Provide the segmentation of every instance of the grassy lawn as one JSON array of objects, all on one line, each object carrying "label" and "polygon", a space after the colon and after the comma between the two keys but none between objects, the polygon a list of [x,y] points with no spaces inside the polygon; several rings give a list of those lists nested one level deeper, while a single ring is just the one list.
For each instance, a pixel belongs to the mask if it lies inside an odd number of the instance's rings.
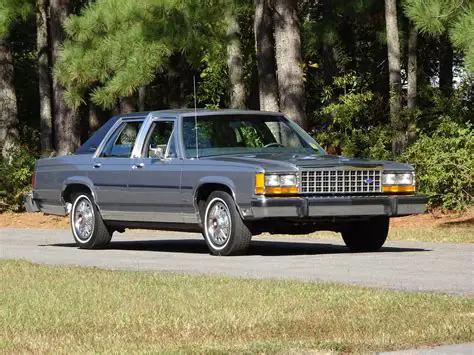
[{"label": "grassy lawn", "polygon": [[[434,227],[425,226],[418,228],[413,226],[403,227],[399,226],[391,227],[388,239],[388,241],[412,241],[435,242],[458,243],[474,243],[474,225],[469,225],[446,226],[432,226]],[[317,232],[308,236],[310,237],[326,239],[341,239],[341,235],[339,233],[325,232]],[[293,236],[297,238],[302,236]]]},{"label": "grassy lawn", "polygon": [[23,352],[40,353],[115,352],[119,353],[140,352],[233,352],[266,353],[311,350],[328,350],[351,352],[390,350],[445,343],[460,343],[474,340],[474,298],[417,293],[408,293],[349,286],[281,281],[265,281],[156,273],[111,271],[98,269],[70,267],[53,267],[18,261],[0,261],[0,353],[14,353]]}]

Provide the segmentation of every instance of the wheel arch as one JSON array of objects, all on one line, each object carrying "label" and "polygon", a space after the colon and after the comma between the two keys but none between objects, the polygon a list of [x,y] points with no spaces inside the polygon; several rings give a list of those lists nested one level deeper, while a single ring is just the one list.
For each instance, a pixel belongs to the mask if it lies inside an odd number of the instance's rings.
[{"label": "wheel arch", "polygon": [[82,177],[78,176],[79,177],[72,177],[67,179],[63,184],[61,191],[61,199],[64,204],[71,203],[73,202],[71,198],[74,191],[83,191],[91,193],[91,194],[97,206],[97,198],[95,189],[94,185],[90,179],[86,177]]},{"label": "wheel arch", "polygon": [[207,177],[200,180],[196,186],[194,190],[193,197],[193,201],[196,213],[201,223],[202,223],[201,217],[200,202],[203,201],[205,202],[212,192],[217,191],[223,191],[229,193],[233,200],[236,206],[238,212],[243,219],[242,212],[237,202],[235,191],[235,185],[232,180],[226,177]]}]

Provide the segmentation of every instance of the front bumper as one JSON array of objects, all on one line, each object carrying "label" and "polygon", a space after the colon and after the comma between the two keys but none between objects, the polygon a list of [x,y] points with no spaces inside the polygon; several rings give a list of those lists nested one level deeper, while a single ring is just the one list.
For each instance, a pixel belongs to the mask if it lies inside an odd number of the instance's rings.
[{"label": "front bumper", "polygon": [[322,217],[346,217],[369,216],[402,216],[425,213],[426,209],[427,198],[424,196],[398,196],[359,196],[315,197],[264,197],[256,199],[251,202],[251,211],[245,217],[251,219],[256,219],[276,217],[301,218]]},{"label": "front bumper", "polygon": [[40,209],[33,198],[33,194],[34,193],[30,192],[26,194],[23,199],[23,203],[24,207],[27,212],[40,212]]}]

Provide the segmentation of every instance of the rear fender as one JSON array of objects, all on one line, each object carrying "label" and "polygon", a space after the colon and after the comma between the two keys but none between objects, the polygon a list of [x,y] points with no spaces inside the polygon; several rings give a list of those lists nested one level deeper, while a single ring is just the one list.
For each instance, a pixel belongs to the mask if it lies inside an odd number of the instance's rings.
[{"label": "rear fender", "polygon": [[90,190],[96,204],[98,205],[99,202],[97,196],[95,187],[93,183],[88,177],[82,176],[72,176],[74,177],[70,177],[63,182],[61,192],[61,201],[65,204],[67,203],[66,202],[64,198],[64,195],[68,187],[72,185],[81,185],[89,189]]}]

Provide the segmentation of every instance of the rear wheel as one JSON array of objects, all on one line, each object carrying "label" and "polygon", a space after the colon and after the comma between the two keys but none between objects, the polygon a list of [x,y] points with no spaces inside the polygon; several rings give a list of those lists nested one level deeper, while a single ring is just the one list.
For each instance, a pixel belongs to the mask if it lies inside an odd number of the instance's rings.
[{"label": "rear wheel", "polygon": [[73,199],[73,203],[70,215],[71,228],[75,242],[80,248],[87,249],[96,249],[105,247],[110,242],[112,235],[103,221],[96,205],[90,193],[82,192],[74,194]]},{"label": "rear wheel", "polygon": [[384,244],[388,235],[389,227],[389,218],[385,216],[374,217],[367,221],[363,221],[351,223],[346,229],[342,231],[342,237],[347,247],[354,252],[371,252],[378,251]]},{"label": "rear wheel", "polygon": [[223,191],[214,191],[208,198],[205,207],[203,222],[203,234],[207,245],[211,254],[220,256],[237,255],[245,253],[249,246],[251,240],[252,234],[241,218],[233,199],[229,194]]}]

